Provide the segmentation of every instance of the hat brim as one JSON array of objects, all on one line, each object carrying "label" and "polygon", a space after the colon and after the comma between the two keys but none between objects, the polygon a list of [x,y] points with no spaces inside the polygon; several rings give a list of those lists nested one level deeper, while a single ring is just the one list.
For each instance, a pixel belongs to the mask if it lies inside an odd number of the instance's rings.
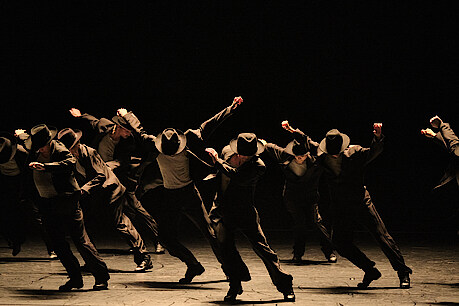
[{"label": "hat brim", "polygon": [[[71,130],[75,133],[76,137],[74,142],[73,143],[70,147],[66,147],[69,149],[73,148],[78,142],[81,139],[82,135],[82,131],[77,129],[70,129],[69,127],[69,130]],[[65,128],[58,133],[58,139],[59,141],[61,137],[65,135],[60,135],[61,133],[62,132],[66,130]]]},{"label": "hat brim", "polygon": [[13,159],[16,153],[17,149],[17,140],[15,136],[9,133],[5,132],[0,132],[0,137],[3,137],[8,139],[11,143],[11,154],[8,160],[4,161],[1,161],[0,159],[0,164],[3,163],[8,162]]},{"label": "hat brim", "polygon": [[29,136],[24,142],[24,144],[27,150],[30,151],[35,151],[48,144],[56,137],[58,132],[57,128],[51,126],[47,126],[49,131],[50,131],[50,139],[44,144],[40,147],[36,147],[32,142],[32,135]]},{"label": "hat brim", "polygon": [[[257,140],[257,152],[251,156],[262,154],[261,153],[264,151],[265,147],[264,144],[258,139]],[[239,154],[239,153],[237,150],[237,138],[233,139],[232,139],[229,144],[231,149],[234,153]]]},{"label": "hat brim", "polygon": [[[350,142],[350,137],[343,133],[340,133],[340,135],[343,139],[343,142],[339,153],[341,153],[349,146]],[[323,152],[324,153],[328,154],[326,147],[326,137],[320,142],[319,146],[319,150]]]},{"label": "hat brim", "polygon": [[[295,140],[294,140],[290,142],[289,142],[285,148],[284,151],[289,154],[295,156],[297,155],[293,152],[293,148],[295,144]],[[308,151],[309,152],[308,148],[305,146],[306,151],[305,153],[306,155]]]},{"label": "hat brim", "polygon": [[122,117],[118,116],[114,116],[112,119],[113,122],[118,125],[128,130],[132,131],[133,129],[132,127],[127,120]]},{"label": "hat brim", "polygon": [[[174,130],[177,132],[180,143],[178,148],[176,152],[173,154],[171,155],[175,155],[180,153],[185,149],[187,141],[187,139],[183,132],[177,129]],[[155,145],[157,149],[160,153],[164,154],[162,150],[162,136],[164,132],[163,130],[156,138],[155,141]]]}]

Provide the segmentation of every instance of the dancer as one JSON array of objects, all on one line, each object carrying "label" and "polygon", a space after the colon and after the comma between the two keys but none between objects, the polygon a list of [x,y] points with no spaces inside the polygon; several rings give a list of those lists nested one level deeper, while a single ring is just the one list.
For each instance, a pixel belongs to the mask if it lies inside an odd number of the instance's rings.
[{"label": "dancer", "polygon": [[[129,113],[123,107],[117,111],[117,115],[110,120],[105,118],[98,119],[88,114],[81,114],[80,110],[75,108],[71,108],[69,113],[76,118],[82,119],[87,122],[96,134],[91,143],[91,147],[95,148],[102,158],[126,188],[125,195],[128,205],[131,209],[125,211],[127,215],[136,226],[138,228],[146,229],[149,234],[157,232],[157,223],[151,216],[142,206],[135,194],[135,190],[137,187],[137,181],[136,174],[140,159],[136,157],[138,153],[142,151],[139,146],[141,141],[132,134],[132,128],[123,116]],[[155,253],[160,254],[164,254],[164,249],[160,244],[157,236],[153,235],[151,237],[155,246]],[[135,117],[135,115],[129,112],[130,116]],[[135,211],[136,213],[130,213]]]},{"label": "dancer", "polygon": [[52,242],[52,246],[66,270],[70,279],[63,285],[59,287],[59,291],[69,291],[75,288],[83,288],[83,281],[78,260],[73,254],[65,238],[66,234],[70,235],[76,247],[95,278],[94,290],[103,290],[108,289],[109,272],[106,265],[87,235],[84,224],[83,215],[79,204],[79,200],[81,192],[74,175],[76,160],[61,142],[54,140],[57,133],[57,129],[42,124],[32,127],[29,137],[25,141],[26,148],[29,152],[29,165],[34,184],[40,196],[39,207],[44,219],[44,224]]},{"label": "dancer", "polygon": [[[439,130],[438,134],[429,128],[421,130],[421,133],[427,137],[433,139],[443,147],[447,150],[450,156],[450,162],[443,176],[438,184],[434,189],[435,190],[446,185],[447,184],[456,183],[455,185],[459,188],[459,139],[458,137],[448,123],[443,122],[439,116],[435,116],[430,119],[430,123],[433,128]],[[457,234],[459,235],[459,228],[456,223]],[[456,195],[459,190],[458,188],[456,188]],[[457,209],[455,217],[457,218]]]},{"label": "dancer", "polygon": [[350,138],[336,129],[331,129],[320,143],[319,150],[324,154],[319,154],[318,162],[325,169],[323,174],[329,189],[331,201],[332,223],[332,242],[339,254],[347,259],[365,272],[362,282],[358,284],[358,288],[367,288],[371,282],[380,278],[381,274],[374,264],[353,242],[353,228],[356,223],[364,225],[378,242],[382,250],[397,273],[400,281],[400,288],[410,288],[409,274],[413,272],[406,264],[400,251],[394,240],[388,232],[373,203],[369,193],[364,184],[364,174],[365,166],[382,152],[383,146],[382,123],[374,123],[374,138],[370,148],[363,148],[359,145],[349,146]]},{"label": "dancer", "polygon": [[[136,272],[143,272],[154,267],[151,258],[140,235],[132,224],[130,220],[123,212],[124,209],[128,210],[130,207],[126,205],[125,188],[119,181],[113,172],[104,162],[96,150],[92,148],[80,143],[82,132],[78,130],[73,130],[70,128],[65,128],[58,133],[58,138],[70,151],[77,161],[75,175],[77,180],[81,187],[82,195],[82,200],[94,199],[102,197],[102,201],[106,202],[103,208],[109,213],[116,229],[127,242],[133,251],[134,261],[137,265]],[[137,214],[139,211],[133,211],[132,214]],[[152,234],[157,237],[157,231]]]},{"label": "dancer", "polygon": [[[187,265],[187,270],[184,277],[179,280],[180,283],[190,283],[194,277],[202,274],[206,270],[189,249],[179,242],[177,235],[181,216],[185,215],[197,226],[209,242],[217,258],[221,263],[221,257],[219,253],[218,244],[207,213],[200,195],[194,183],[204,179],[211,169],[211,158],[205,151],[205,143],[216,128],[227,118],[232,115],[237,108],[244,100],[240,97],[235,97],[231,105],[227,107],[200,125],[199,129],[189,129],[184,133],[178,129],[168,128],[157,136],[149,135],[144,130],[137,118],[127,113],[124,117],[144,140],[144,145],[149,148],[150,154],[158,162],[160,174],[164,184],[164,201],[156,203],[155,216],[159,225],[159,234],[161,242],[171,255],[177,257]],[[143,178],[155,181],[155,177],[144,173]],[[138,185],[148,185],[148,182],[142,182]]]},{"label": "dancer", "polygon": [[294,231],[293,262],[300,263],[305,252],[306,234],[307,223],[312,220],[320,238],[321,249],[327,260],[331,263],[337,262],[337,258],[333,251],[330,241],[330,235],[319,212],[319,200],[318,185],[321,172],[321,168],[317,164],[317,151],[318,143],[313,141],[299,129],[294,129],[289,125],[288,121],[282,121],[282,128],[293,134],[294,139],[284,148],[272,143],[265,143],[265,149],[280,165],[285,177],[283,193],[283,199],[286,206],[293,219]]},{"label": "dancer", "polygon": [[255,252],[262,260],[266,267],[273,283],[284,296],[284,301],[294,301],[295,297],[292,286],[293,277],[281,269],[278,256],[269,246],[260,225],[258,213],[254,205],[254,196],[256,184],[265,172],[265,165],[258,155],[264,150],[263,143],[257,139],[256,135],[252,133],[241,133],[226,146],[222,149],[222,159],[214,149],[210,148],[206,150],[212,158],[216,168],[220,171],[219,180],[219,189],[210,214],[221,249],[222,259],[222,265],[230,281],[230,287],[224,301],[234,301],[238,295],[242,294],[242,281],[249,281],[251,277],[248,269],[236,248],[234,234],[238,229],[246,236]]}]

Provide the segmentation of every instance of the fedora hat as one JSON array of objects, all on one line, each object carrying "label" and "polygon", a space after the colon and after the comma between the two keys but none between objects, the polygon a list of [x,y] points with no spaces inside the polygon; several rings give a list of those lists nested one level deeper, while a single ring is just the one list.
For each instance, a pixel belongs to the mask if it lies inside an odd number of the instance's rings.
[{"label": "fedora hat", "polygon": [[166,155],[174,155],[179,153],[183,151],[186,146],[187,141],[186,137],[182,131],[175,129],[171,128],[167,128],[157,136],[155,141],[155,145],[159,152]]},{"label": "fedora hat", "polygon": [[261,154],[264,150],[264,146],[262,142],[258,140],[257,136],[253,133],[240,133],[236,138],[231,140],[229,145],[232,151],[240,155],[247,156],[251,156]]},{"label": "fedora hat", "polygon": [[0,132],[0,164],[6,163],[12,159],[16,153],[17,147],[17,142],[16,138],[12,135],[8,133],[4,132]]},{"label": "fedora hat", "polygon": [[30,136],[25,140],[25,147],[30,151],[35,151],[48,144],[53,139],[54,139],[57,134],[57,128],[49,126],[45,124],[41,124],[33,127],[30,132]]},{"label": "fedora hat", "polygon": [[323,152],[329,154],[334,155],[338,154],[342,152],[348,147],[350,142],[350,138],[345,134],[340,132],[336,129],[331,129],[333,130],[328,131],[325,138],[321,141],[319,145],[319,149]]},{"label": "fedora hat", "polygon": [[69,149],[73,148],[75,146],[82,136],[82,132],[80,130],[76,129],[74,130],[70,128],[65,128],[60,131],[57,135],[58,140],[60,141]]},{"label": "fedora hat", "polygon": [[285,149],[285,152],[291,155],[299,156],[300,155],[304,155],[309,152],[308,144],[306,143],[301,143],[296,140],[294,140],[287,144],[287,145]]},{"label": "fedora hat", "polygon": [[121,116],[115,115],[112,119],[112,120],[115,124],[119,125],[124,128],[131,131],[133,130],[132,126],[129,123],[125,118]]}]

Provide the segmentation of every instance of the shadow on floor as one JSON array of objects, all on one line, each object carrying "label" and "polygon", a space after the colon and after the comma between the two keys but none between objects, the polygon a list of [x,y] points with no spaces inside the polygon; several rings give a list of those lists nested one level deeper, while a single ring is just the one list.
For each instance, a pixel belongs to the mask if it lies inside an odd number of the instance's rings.
[{"label": "shadow on floor", "polygon": [[0,264],[2,263],[21,262],[46,262],[55,261],[54,259],[50,259],[45,257],[1,257],[0,260]]},{"label": "shadow on floor", "polygon": [[370,287],[363,289],[355,287],[342,286],[330,287],[308,287],[298,286],[299,289],[304,290],[316,290],[316,292],[326,294],[364,294],[373,293],[370,291],[385,290],[390,290],[394,289],[403,290],[407,290],[405,289],[401,289],[397,286],[375,287]]},{"label": "shadow on floor", "polygon": [[211,301],[208,303],[219,305],[246,305],[265,304],[272,304],[285,303],[289,303],[291,302],[287,302],[282,299],[264,300],[265,301],[255,300],[251,300],[237,299],[237,300],[233,302],[219,301]]},{"label": "shadow on floor", "polygon": [[292,265],[302,266],[313,265],[330,265],[330,263],[329,262],[325,260],[321,261],[313,260],[301,260],[300,262],[291,260],[282,260],[281,258],[280,262],[285,264]]},{"label": "shadow on floor", "polygon": [[203,285],[216,283],[227,282],[226,280],[217,280],[215,281],[214,281],[193,282],[189,284],[181,284],[177,282],[158,282],[154,281],[138,282],[131,282],[127,283],[123,282],[124,285],[128,285],[140,287],[151,288],[155,288],[178,289],[187,289],[210,290],[214,290],[219,288],[211,287],[204,287],[199,285]]}]

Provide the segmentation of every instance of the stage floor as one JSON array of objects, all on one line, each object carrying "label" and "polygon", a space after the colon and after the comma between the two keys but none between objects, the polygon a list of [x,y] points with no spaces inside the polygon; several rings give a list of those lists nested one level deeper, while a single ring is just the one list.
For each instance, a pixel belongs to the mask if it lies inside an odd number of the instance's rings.
[{"label": "stage floor", "polygon": [[[186,268],[182,262],[168,254],[160,255],[153,254],[154,268],[146,273],[134,273],[135,263],[127,251],[127,245],[115,235],[102,238],[95,238],[95,242],[110,270],[109,291],[92,291],[93,277],[84,273],[84,289],[64,293],[58,291],[58,286],[66,282],[66,273],[58,260],[49,260],[44,245],[38,237],[31,237],[23,246],[19,255],[12,257],[5,241],[0,240],[0,305],[182,305],[186,304],[203,305],[221,304],[228,288],[228,284],[209,246],[201,237],[183,238],[183,242],[191,249],[206,269],[205,273],[195,278],[192,284],[182,285],[177,282],[184,275]],[[290,264],[292,240],[288,231],[266,232],[267,236],[271,245],[278,253],[284,270],[292,274],[294,278],[295,304],[306,305],[459,305],[459,244],[456,236],[440,239],[440,235],[430,234],[394,234],[407,263],[415,271],[411,277],[412,289],[399,289],[397,276],[376,243],[364,233],[359,234],[356,241],[362,249],[375,263],[384,276],[372,283],[371,288],[364,290],[355,289],[363,276],[363,272],[339,256],[336,264],[327,263],[315,241],[310,243],[302,264]],[[293,304],[283,302],[282,296],[274,287],[263,264],[244,239],[240,236],[238,247],[251,272],[252,280],[243,284],[244,292],[238,298],[237,304]],[[81,258],[72,245],[73,250],[81,262]]]}]

